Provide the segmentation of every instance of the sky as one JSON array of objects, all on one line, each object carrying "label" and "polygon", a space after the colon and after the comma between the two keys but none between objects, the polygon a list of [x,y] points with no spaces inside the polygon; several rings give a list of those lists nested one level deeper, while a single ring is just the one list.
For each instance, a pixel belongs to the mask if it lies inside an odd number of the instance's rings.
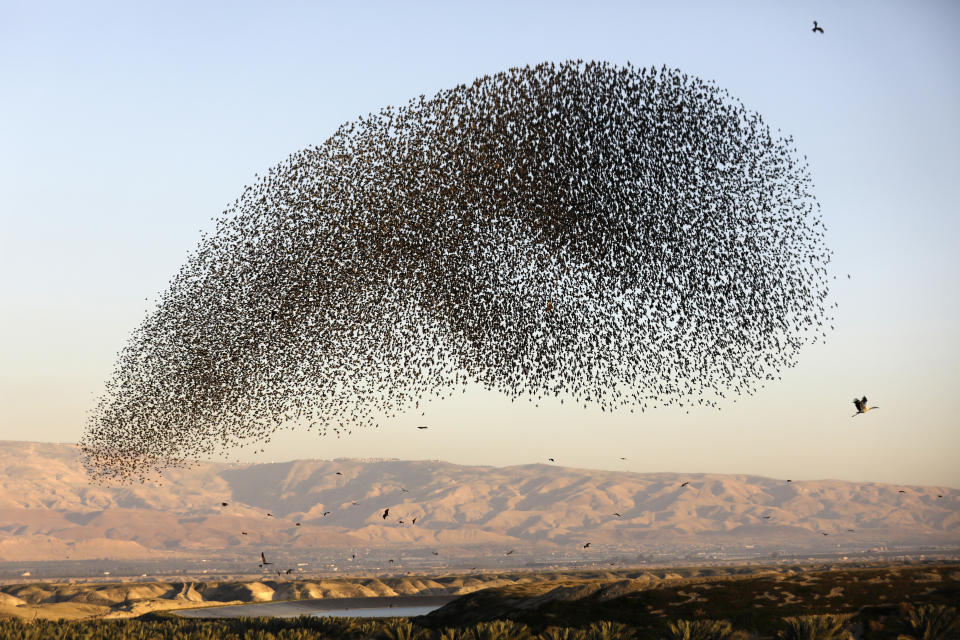
[{"label": "sky", "polygon": [[[431,406],[423,418],[417,411],[340,439],[293,430],[275,436],[256,461],[343,457],[425,459],[497,466],[547,461],[585,468],[751,474],[790,479],[835,479],[960,487],[960,419],[955,406],[960,379],[960,153],[960,2],[642,2],[306,3],[45,3],[0,1],[0,439],[76,442],[120,350],[153,301],[244,186],[295,151],[324,141],[344,121],[516,66],[573,59],[674,68],[716,83],[787,135],[807,158],[833,253],[831,301],[839,304],[827,342],[803,349],[797,365],[759,393],[710,409],[607,413],[548,402],[536,409],[478,389]],[[881,409],[853,419],[852,398],[863,394]],[[825,33],[810,31],[815,18]]]}]

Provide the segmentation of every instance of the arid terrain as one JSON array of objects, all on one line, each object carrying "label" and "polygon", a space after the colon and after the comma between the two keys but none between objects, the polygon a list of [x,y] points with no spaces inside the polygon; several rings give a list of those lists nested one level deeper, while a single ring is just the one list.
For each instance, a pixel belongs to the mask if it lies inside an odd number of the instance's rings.
[{"label": "arid terrain", "polygon": [[925,548],[960,546],[960,491],[946,487],[920,487],[830,480],[804,481],[733,475],[599,471],[540,464],[498,468],[462,466],[436,461],[358,460],[308,460],[269,464],[199,464],[194,468],[171,471],[159,485],[91,486],[74,445],[8,441],[0,443],[0,563],[113,559],[247,558],[254,573],[262,549],[293,565],[303,550],[369,557],[378,552],[384,565],[390,554],[418,549],[427,561],[435,550],[447,565],[456,557],[476,557],[477,551],[498,557],[515,548],[516,567],[561,555],[598,562],[618,554],[632,557],[662,549],[740,552],[800,549],[829,552],[892,548],[902,545]]},{"label": "arid terrain", "polygon": [[[960,600],[960,565],[953,563],[899,563],[862,565],[778,565],[743,567],[690,567],[653,571],[639,570],[490,573],[465,576],[420,576],[386,579],[352,578],[315,581],[195,582],[191,583],[39,584],[10,585],[0,588],[0,630],[42,633],[46,627],[21,628],[17,620],[33,624],[47,620],[103,620],[117,624],[97,628],[112,637],[143,637],[143,631],[157,625],[157,637],[178,637],[177,632],[200,633],[204,628],[222,633],[260,629],[304,634],[308,628],[328,633],[295,637],[378,638],[377,629],[414,624],[423,639],[450,628],[499,628],[501,638],[529,637],[520,631],[550,635],[549,629],[586,629],[592,625],[614,625],[619,634],[605,637],[663,637],[670,624],[680,621],[719,621],[736,629],[768,637],[792,618],[830,615],[850,630],[870,628],[872,638],[895,638],[908,627],[909,610],[924,607],[948,607]],[[347,618],[340,622],[301,618],[284,621],[269,617],[220,619],[223,610],[211,613],[212,620],[204,621],[203,607],[261,602],[328,600],[357,604],[348,598],[383,598],[403,606],[420,601],[436,601],[440,595],[454,598],[425,617],[368,622]],[[166,614],[187,609],[190,622]],[[271,616],[270,607],[260,606],[258,616]],[[61,622],[58,633],[71,630],[68,622]],[[945,612],[957,624],[955,608]],[[343,627],[336,636],[329,633],[338,625]]]}]

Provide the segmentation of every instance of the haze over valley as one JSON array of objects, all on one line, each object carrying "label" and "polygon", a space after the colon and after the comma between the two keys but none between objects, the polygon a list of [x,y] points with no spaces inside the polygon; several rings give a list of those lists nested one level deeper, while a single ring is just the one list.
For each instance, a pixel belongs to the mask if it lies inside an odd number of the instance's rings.
[{"label": "haze over valley", "polygon": [[364,460],[306,460],[266,464],[201,463],[190,469],[171,470],[157,485],[91,486],[74,445],[7,441],[0,444],[0,563],[79,561],[101,559],[161,562],[195,558],[246,564],[256,574],[261,550],[285,566],[324,558],[328,570],[350,571],[350,566],[388,569],[464,562],[499,567],[568,563],[655,561],[659,558],[718,559],[798,553],[836,553],[960,547],[960,491],[947,487],[922,487],[829,480],[803,481],[752,476],[687,473],[638,473],[624,460],[624,472],[568,468],[552,463],[505,467],[455,465],[439,461]]}]

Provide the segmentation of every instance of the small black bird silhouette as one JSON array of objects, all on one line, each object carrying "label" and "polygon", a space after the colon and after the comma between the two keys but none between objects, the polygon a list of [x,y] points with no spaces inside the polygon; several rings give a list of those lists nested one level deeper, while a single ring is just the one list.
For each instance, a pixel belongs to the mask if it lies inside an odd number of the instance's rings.
[{"label": "small black bird silhouette", "polygon": [[395,561],[393,559],[388,559],[390,560],[387,562],[392,563]]},{"label": "small black bird silhouette", "polygon": [[271,513],[267,513],[266,516],[267,517],[273,517]]},{"label": "small black bird silhouette", "polygon": [[413,517],[415,518],[412,518],[411,524],[415,524],[417,519],[417,517]]},{"label": "small black bird silhouette", "polygon": [[284,572],[287,574],[289,574],[293,572],[293,571],[292,567],[291,569],[288,569]]},{"label": "small black bird silhouette", "polygon": [[684,482],[679,486],[683,487],[687,486],[689,483],[689,481],[685,481],[687,482]]},{"label": "small black bird silhouette", "polygon": [[555,462],[555,459],[553,458],[548,458],[548,461],[553,462]]},{"label": "small black bird silhouette", "polygon": [[814,20],[813,23],[814,27],[813,25],[812,31],[816,33],[824,33],[824,31],[822,28],[818,26],[818,21]]},{"label": "small black bird silhouette", "polygon": [[436,556],[437,555],[438,555],[440,554],[436,551],[433,551],[432,554]]},{"label": "small black bird silhouette", "polygon": [[765,519],[769,519],[773,516],[767,515],[762,517]]},{"label": "small black bird silhouette", "polygon": [[429,427],[427,426],[418,426],[417,429],[426,429]]},{"label": "small black bird silhouette", "polygon": [[899,490],[898,493],[906,493],[906,491],[904,490]]},{"label": "small black bird silhouette", "polygon": [[242,531],[241,534],[244,535],[248,535],[248,533],[244,531]]},{"label": "small black bird silhouette", "polygon": [[785,481],[788,483],[792,483],[792,480],[788,479]]},{"label": "small black bird silhouette", "polygon": [[620,457],[620,460],[624,460],[624,461],[628,459],[625,457]]},{"label": "small black bird silhouette", "polygon": [[355,559],[356,557],[356,555],[355,554],[351,554],[351,559]]},{"label": "small black bird silhouette", "polygon": [[588,542],[587,543],[583,545],[584,550],[585,549],[591,546],[591,544],[592,543]]},{"label": "small black bird silhouette", "polygon": [[941,498],[944,496],[941,494],[937,494],[937,498]]},{"label": "small black bird silhouette", "polygon": [[264,566],[272,564],[274,564],[266,561],[264,552],[261,552],[261,555],[262,563]]},{"label": "small black bird silhouette", "polygon": [[324,517],[332,512],[328,511],[325,511],[323,512],[322,513],[322,517]]},{"label": "small black bird silhouette", "polygon": [[855,529],[847,529],[848,532],[855,532]]},{"label": "small black bird silhouette", "polygon": [[623,517],[622,516],[620,513],[616,512],[615,511],[612,515],[619,517]]},{"label": "small black bird silhouette", "polygon": [[338,471],[334,473],[337,475],[341,475],[341,476],[343,475],[342,472]]},{"label": "small black bird silhouette", "polygon": [[221,505],[223,507],[227,507],[228,505],[228,503],[226,502],[222,502]]},{"label": "small black bird silhouette", "polygon": [[301,523],[300,522],[296,522],[295,525],[295,526],[299,526],[297,527],[301,526]]},{"label": "small black bird silhouette", "polygon": [[407,492],[409,491],[402,487],[401,486],[401,491],[403,492]]},{"label": "small black bird silhouette", "polygon": [[820,533],[824,536],[828,536],[829,534],[826,532],[822,532]]},{"label": "small black bird silhouette", "polygon": [[389,508],[386,508],[383,513],[382,515],[382,519],[386,519],[388,517],[389,513]]},{"label": "small black bird silhouette", "polygon": [[513,552],[514,554],[514,550],[511,550],[504,555],[507,555],[508,556],[512,554]]}]

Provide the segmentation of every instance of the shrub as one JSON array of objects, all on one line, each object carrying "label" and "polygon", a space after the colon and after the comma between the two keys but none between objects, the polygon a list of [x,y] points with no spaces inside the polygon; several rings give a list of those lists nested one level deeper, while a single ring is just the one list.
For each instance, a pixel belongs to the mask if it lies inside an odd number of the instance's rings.
[{"label": "shrub", "polygon": [[472,640],[525,640],[533,638],[528,626],[511,621],[496,620],[489,622],[481,622],[476,624],[472,630]]},{"label": "shrub", "polygon": [[701,619],[699,620],[680,620],[670,623],[670,640],[726,640],[733,632],[730,622],[718,620]]},{"label": "shrub", "polygon": [[633,640],[635,637],[634,631],[626,625],[607,621],[602,621],[591,624],[586,630],[582,637],[586,640]]},{"label": "shrub", "polygon": [[410,621],[397,621],[385,624],[377,633],[374,637],[384,640],[426,640],[428,637],[427,632],[414,626]]},{"label": "shrub", "polygon": [[917,607],[910,607],[907,612],[907,621],[917,640],[947,640],[960,636],[960,619],[955,608],[944,605],[935,605],[930,604]]},{"label": "shrub", "polygon": [[827,615],[810,615],[786,618],[784,620],[786,628],[778,633],[778,637],[782,640],[838,640],[845,635],[843,630],[847,616]]}]

